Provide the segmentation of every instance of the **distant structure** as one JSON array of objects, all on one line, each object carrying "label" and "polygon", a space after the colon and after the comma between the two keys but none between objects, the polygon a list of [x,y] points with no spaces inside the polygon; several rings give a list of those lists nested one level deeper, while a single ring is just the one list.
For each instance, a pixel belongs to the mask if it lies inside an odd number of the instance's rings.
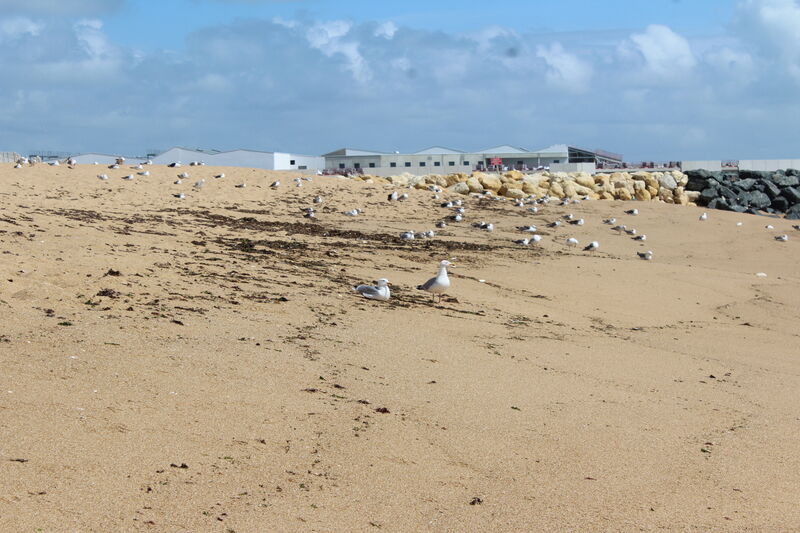
[{"label": "distant structure", "polygon": [[5,152],[0,152],[0,162],[5,163],[12,163],[18,161],[21,157],[21,155],[15,152],[3,151]]},{"label": "distant structure", "polygon": [[543,169],[558,171],[585,171],[592,172],[599,166],[622,167],[622,155],[600,150],[587,150],[564,144],[557,144],[540,150],[532,151],[519,147],[504,145],[489,148],[475,152],[468,152],[437,146],[408,154],[391,153],[344,148],[324,155],[326,173],[339,171],[362,172],[375,175],[388,175],[406,172],[413,174],[453,173],[458,172],[469,173],[476,170],[515,170],[525,171]]},{"label": "distant structure", "polygon": [[[158,154],[149,154],[145,156],[126,157],[126,163],[135,164],[143,163],[148,160],[155,164],[168,164],[176,162],[180,162],[187,165],[193,162],[214,166],[223,166],[257,168],[268,170],[304,170],[315,171],[324,168],[324,158],[320,156],[313,156],[279,152],[270,152],[240,149],[227,151],[192,149],[181,147],[174,147]],[[108,165],[114,163],[119,154],[85,153],[71,156],[79,164],[99,164]]]}]

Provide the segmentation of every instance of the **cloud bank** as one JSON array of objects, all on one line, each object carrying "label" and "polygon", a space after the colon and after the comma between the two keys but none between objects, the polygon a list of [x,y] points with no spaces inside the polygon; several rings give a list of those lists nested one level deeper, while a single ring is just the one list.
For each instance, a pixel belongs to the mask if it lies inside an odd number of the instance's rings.
[{"label": "cloud bank", "polygon": [[121,2],[94,0],[76,2],[86,10],[72,18],[45,16],[59,2],[3,0],[1,4],[17,13],[0,21],[0,99],[0,149],[25,150],[40,149],[137,153],[173,145],[227,149],[239,147],[319,153],[346,146],[391,150],[411,150],[437,144],[474,149],[505,143],[536,149],[559,141],[623,152],[630,158],[656,159],[796,156],[796,118],[800,116],[800,32],[800,6],[796,0],[743,0],[727,35],[687,36],[658,23],[626,34],[542,35],[494,25],[474,34],[423,30],[384,20],[359,24],[345,20],[248,20],[200,29],[189,35],[182,49],[146,53],[119,44],[105,30],[101,18],[83,18],[92,6],[115,10]]}]

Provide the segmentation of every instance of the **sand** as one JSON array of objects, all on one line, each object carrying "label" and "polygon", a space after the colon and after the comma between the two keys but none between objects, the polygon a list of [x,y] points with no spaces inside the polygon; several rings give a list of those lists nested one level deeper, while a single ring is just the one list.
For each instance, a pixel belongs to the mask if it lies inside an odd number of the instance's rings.
[{"label": "sand", "polygon": [[[702,223],[699,209],[655,203],[587,202],[567,207],[549,206],[532,215],[506,201],[467,200],[467,221],[444,228],[433,240],[400,241],[400,231],[432,229],[445,212],[427,191],[412,190],[408,202],[386,202],[389,186],[319,176],[296,189],[290,174],[244,169],[150,167],[152,176],[123,181],[127,168],[112,171],[101,166],[13,168],[3,164],[0,175],[0,531],[220,531],[237,533],[275,531],[800,531],[800,276],[800,234],[785,220],[715,211]],[[452,289],[438,306],[414,287],[434,275],[440,259],[453,259]],[[381,277],[390,279],[394,299],[377,303],[361,298],[349,287]],[[600,222],[610,215],[648,235],[644,244],[619,235]],[[542,246],[517,247],[515,225],[540,225]],[[587,219],[583,227],[544,228],[545,223],[569,212]],[[302,218],[301,211],[317,193],[325,197],[315,222]],[[562,244],[568,236],[601,243],[592,254]],[[469,227],[477,219],[495,223],[493,234]],[[654,250],[653,261],[638,260],[636,251]],[[182,170],[191,174],[180,187],[171,183]],[[190,185],[203,176],[208,182],[198,193]],[[634,204],[642,211],[637,218],[622,214]],[[342,212],[356,207],[365,215],[347,218]],[[791,236],[784,244],[773,240],[780,232]]]}]

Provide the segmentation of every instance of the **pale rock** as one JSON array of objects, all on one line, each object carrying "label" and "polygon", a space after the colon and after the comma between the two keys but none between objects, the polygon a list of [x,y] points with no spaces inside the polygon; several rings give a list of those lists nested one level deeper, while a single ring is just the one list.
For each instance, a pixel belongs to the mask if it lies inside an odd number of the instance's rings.
[{"label": "pale rock", "polygon": [[672,190],[663,187],[659,189],[658,194],[659,199],[663,201],[668,203],[672,203],[673,202],[667,202],[667,198],[671,201],[673,200],[673,194]]},{"label": "pale rock", "polygon": [[425,180],[427,184],[432,185],[436,185],[440,187],[446,187],[450,185],[446,176],[438,175],[431,175]]},{"label": "pale rock", "polygon": [[518,181],[522,180],[525,176],[525,174],[520,171],[516,170],[512,170],[510,171],[505,173],[504,176],[505,177],[511,180]]},{"label": "pale rock", "polygon": [[535,184],[529,181],[522,181],[522,190],[527,194],[538,194],[540,190],[537,183]]},{"label": "pale rock", "polygon": [[603,191],[600,195],[600,199],[607,200],[614,200],[615,198],[614,194],[611,192],[607,191]]},{"label": "pale rock", "polygon": [[594,194],[595,194],[593,188],[587,187],[576,183],[574,186],[577,195],[580,196],[590,196]]},{"label": "pale rock", "polygon": [[624,188],[618,188],[615,190],[616,196],[619,200],[628,201],[632,200],[632,196],[630,191],[626,188],[622,187]]},{"label": "pale rock", "polygon": [[586,188],[594,190],[595,181],[588,173],[582,172],[575,175],[575,180],[576,184]]},{"label": "pale rock", "polygon": [[647,190],[651,196],[653,198],[657,197],[659,188],[657,183],[654,185],[649,185],[647,186]]},{"label": "pale rock", "polygon": [[458,182],[448,187],[449,191],[454,193],[466,195],[471,192],[470,188],[467,182]]},{"label": "pale rock", "polygon": [[549,195],[559,198],[564,198],[565,194],[564,190],[560,183],[556,182],[551,182],[549,189]]},{"label": "pale rock", "polygon": [[639,180],[637,180],[633,182],[633,184],[634,192],[645,191],[646,191],[647,187],[645,181]]},{"label": "pale rock", "polygon": [[659,177],[657,178],[659,182],[660,187],[667,189],[671,191],[675,189],[678,185],[677,181],[674,178],[671,173],[667,173],[663,174],[659,173]]},{"label": "pale rock", "polygon": [[685,206],[689,204],[688,196],[684,193],[680,194],[675,194],[673,198],[675,203],[681,205]]},{"label": "pale rock", "polygon": [[646,187],[644,187],[644,182],[636,182],[638,183],[642,183],[643,187],[637,189],[635,193],[635,198],[640,201],[650,201],[652,198]]},{"label": "pale rock", "polygon": [[[492,174],[482,174],[482,173],[478,176],[478,180],[484,189],[490,190],[496,192],[502,187],[502,183],[498,175]],[[473,177],[477,177],[474,174]]]},{"label": "pale rock", "polygon": [[577,194],[574,182],[570,181],[566,181],[563,186],[564,197],[570,198],[574,198]]},{"label": "pale rock", "polygon": [[702,193],[699,191],[685,191],[685,195],[687,196],[689,202],[692,203],[696,203]]},{"label": "pale rock", "polygon": [[688,182],[688,176],[682,172],[674,169],[671,173],[673,177],[678,185],[684,187]]},{"label": "pale rock", "polygon": [[408,187],[410,180],[413,176],[407,173],[404,173],[399,175],[388,177],[389,181],[394,185],[400,187]]},{"label": "pale rock", "polygon": [[466,183],[468,187],[470,192],[479,193],[483,192],[484,188],[479,180],[473,176],[468,179],[465,183]]},{"label": "pale rock", "polygon": [[521,199],[526,197],[526,193],[521,189],[511,188],[506,190],[503,194],[503,196],[514,199]]},{"label": "pale rock", "polygon": [[630,177],[634,180],[639,181],[646,181],[647,179],[650,175],[651,174],[645,171],[637,171]]}]

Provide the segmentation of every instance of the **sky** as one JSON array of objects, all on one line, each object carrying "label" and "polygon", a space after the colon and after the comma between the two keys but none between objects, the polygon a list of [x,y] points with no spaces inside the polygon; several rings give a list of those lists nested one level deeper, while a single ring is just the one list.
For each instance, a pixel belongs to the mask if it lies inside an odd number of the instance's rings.
[{"label": "sky", "polygon": [[134,156],[175,146],[224,150],[242,148],[318,155],[345,147],[384,151],[411,152],[438,145],[472,152],[504,143],[533,150],[560,143],[621,153],[629,160],[800,158],[800,0],[495,0],[491,2],[459,0],[0,0],[0,151],[98,152]]}]

